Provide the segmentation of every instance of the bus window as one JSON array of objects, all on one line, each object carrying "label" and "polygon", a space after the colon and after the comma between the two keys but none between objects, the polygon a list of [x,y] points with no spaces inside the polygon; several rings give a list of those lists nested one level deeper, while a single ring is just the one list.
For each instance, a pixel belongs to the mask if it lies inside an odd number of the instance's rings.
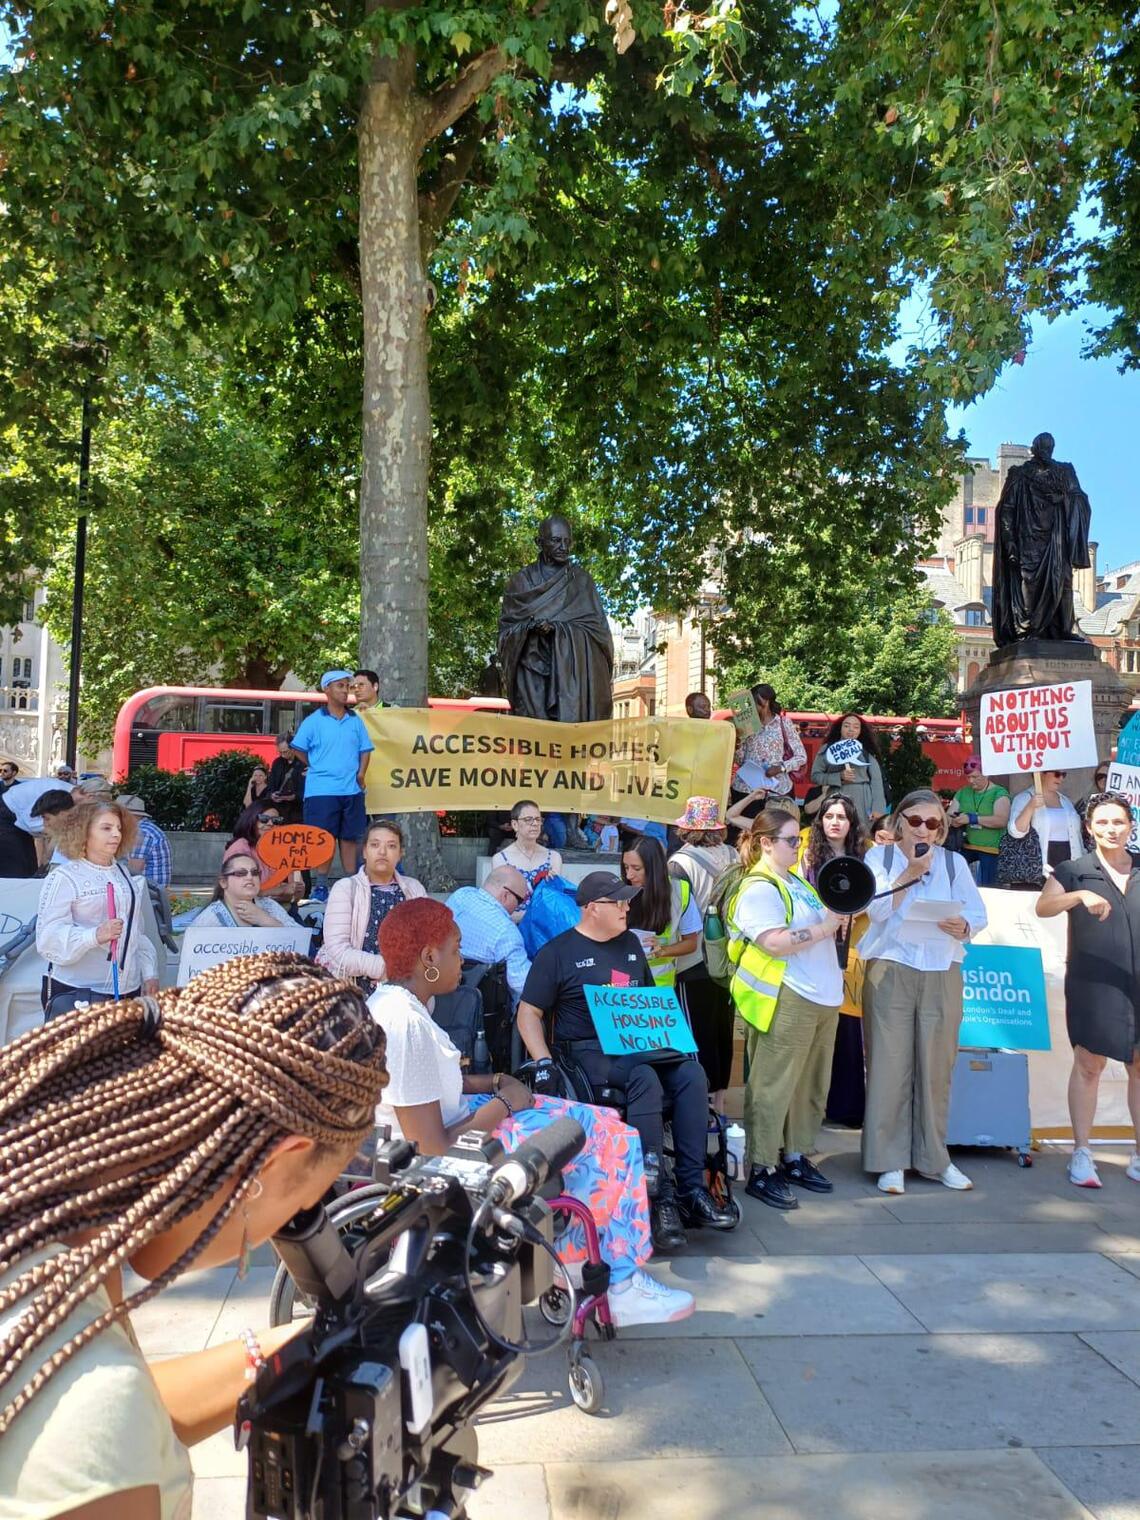
[{"label": "bus window", "polygon": [[203,731],[207,733],[262,734],[267,731],[265,716],[265,704],[260,701],[243,702],[231,699],[226,701],[207,700],[204,705]]},{"label": "bus window", "polygon": [[134,719],[134,725],[141,729],[168,731],[184,731],[195,727],[196,699],[182,695],[169,695],[151,699],[140,708]]}]

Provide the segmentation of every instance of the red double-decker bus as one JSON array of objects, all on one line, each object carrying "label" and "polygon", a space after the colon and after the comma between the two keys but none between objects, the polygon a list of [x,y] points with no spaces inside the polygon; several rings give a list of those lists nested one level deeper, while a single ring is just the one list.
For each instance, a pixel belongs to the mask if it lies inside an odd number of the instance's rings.
[{"label": "red double-decker bus", "polygon": [[[228,749],[247,749],[270,763],[276,756],[277,737],[294,733],[305,716],[327,701],[323,693],[192,687],[159,686],[138,691],[123,704],[115,721],[111,778],[120,783],[138,764],[151,764],[168,771],[189,771],[197,761]],[[510,706],[504,699],[476,697],[468,699],[429,698],[430,707],[508,711]]]}]

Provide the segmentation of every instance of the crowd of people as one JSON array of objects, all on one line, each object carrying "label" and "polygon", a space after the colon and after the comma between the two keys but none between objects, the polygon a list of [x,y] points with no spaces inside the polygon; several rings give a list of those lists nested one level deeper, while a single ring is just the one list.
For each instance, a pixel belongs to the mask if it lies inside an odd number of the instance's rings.
[{"label": "crowd of people", "polygon": [[[330,888],[318,961],[276,954],[234,961],[160,992],[152,943],[142,925],[146,883],[170,869],[142,799],[114,795],[104,777],[0,778],[0,849],[13,864],[48,857],[36,939],[48,962],[44,1024],[0,1056],[0,1160],[7,1186],[0,1274],[0,1485],[31,1513],[55,1513],[157,1484],[165,1513],[184,1513],[189,1470],[183,1445],[229,1425],[239,1393],[294,1329],[263,1332],[149,1369],[128,1330],[128,1312],[188,1269],[244,1259],[298,1210],[317,1202],[381,1125],[437,1155],[469,1128],[495,1135],[509,1152],[558,1115],[575,1117],[587,1140],[562,1182],[595,1218],[616,1326],[679,1321],[694,1311],[694,1296],[653,1276],[652,1255],[683,1250],[694,1230],[731,1231],[738,1217],[708,1175],[709,1135],[722,1132],[737,1017],[745,1027],[745,1191],[781,1212],[834,1190],[815,1158],[826,1114],[862,1127],[862,1164],[885,1194],[901,1194],[914,1173],[957,1192],[972,1186],[946,1150],[948,1098],[962,1012],[962,958],[987,919],[979,885],[1038,886],[1037,915],[1068,917],[1067,1018],[1072,1045],[1073,1184],[1101,1186],[1089,1144],[1105,1062],[1125,1062],[1140,1153],[1140,922],[1128,801],[1097,784],[1078,808],[1065,799],[1056,771],[1013,799],[968,760],[965,785],[948,799],[921,787],[892,802],[872,730],[859,714],[842,714],[812,763],[771,686],[756,687],[757,728],[738,746],[731,800],[692,795],[666,831],[613,819],[621,872],[591,867],[573,889],[576,922],[528,951],[525,918],[563,860],[539,805],[520,798],[483,882],[436,901],[406,867],[400,822],[363,817],[368,736],[348,702],[351,672],[327,673],[328,709],[282,740],[274,765],[254,772],[204,920],[225,927],[286,924],[297,881],[269,888],[256,843],[281,821],[319,822],[339,839],[345,875]],[[433,1014],[474,964],[502,964],[525,1063],[516,1070],[475,1071]],[[608,1054],[591,1016],[591,987],[674,988],[697,1050]],[[877,894],[854,916],[831,910],[823,898],[828,865],[842,856],[865,864]],[[557,1243],[567,1280],[582,1285],[587,1242],[573,1220]],[[857,952],[864,967],[861,1019],[844,1012],[844,959]],[[128,1294],[118,1271],[125,1260],[145,1282]],[[1126,1174],[1140,1183],[1139,1153]]]}]

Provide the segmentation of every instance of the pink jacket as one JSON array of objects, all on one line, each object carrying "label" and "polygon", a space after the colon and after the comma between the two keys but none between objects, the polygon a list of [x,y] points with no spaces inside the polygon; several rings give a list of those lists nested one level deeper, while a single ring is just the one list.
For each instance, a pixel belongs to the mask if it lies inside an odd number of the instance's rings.
[{"label": "pink jacket", "polygon": [[[385,980],[386,972],[382,955],[364,952],[361,948],[368,923],[371,897],[369,883],[362,869],[349,878],[342,878],[332,885],[325,910],[323,944],[316,959],[337,976],[345,978],[366,977],[378,982]],[[400,874],[397,879],[404,896],[408,900],[426,895],[426,889],[417,879]]]}]

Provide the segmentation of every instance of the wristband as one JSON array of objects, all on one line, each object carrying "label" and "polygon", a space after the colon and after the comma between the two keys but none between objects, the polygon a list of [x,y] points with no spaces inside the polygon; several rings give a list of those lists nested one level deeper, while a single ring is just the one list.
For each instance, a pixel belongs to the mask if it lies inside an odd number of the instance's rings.
[{"label": "wristband", "polygon": [[514,1111],[508,1100],[504,1097],[502,1093],[498,1092],[493,1095],[494,1099],[500,1102],[505,1109],[508,1117],[514,1117]]},{"label": "wristband", "polygon": [[979,816],[976,812],[967,814],[969,824],[972,826],[978,826]]},{"label": "wristband", "polygon": [[241,1331],[239,1337],[245,1349],[245,1364],[244,1375],[247,1382],[253,1382],[266,1364],[265,1359],[255,1332],[251,1329],[247,1328]]}]

